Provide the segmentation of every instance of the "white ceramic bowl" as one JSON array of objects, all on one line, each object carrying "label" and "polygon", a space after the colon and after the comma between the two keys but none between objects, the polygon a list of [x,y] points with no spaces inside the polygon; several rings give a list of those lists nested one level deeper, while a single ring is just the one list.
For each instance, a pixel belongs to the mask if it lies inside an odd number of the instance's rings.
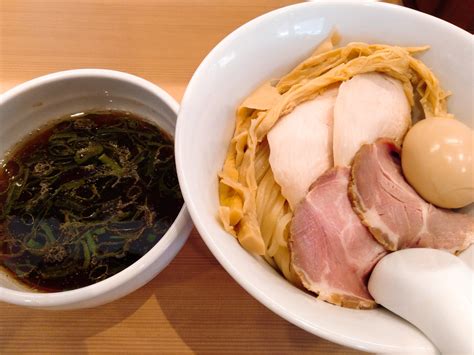
[{"label": "white ceramic bowl", "polygon": [[[0,157],[22,138],[49,120],[73,113],[95,109],[115,109],[133,112],[154,122],[173,135],[179,106],[175,100],[159,87],[141,78],[128,74],[109,70],[93,69],[81,69],[55,73],[34,79],[18,86],[2,94],[0,98]],[[4,271],[0,270],[0,301],[26,306],[48,309],[71,309],[93,307],[115,300],[141,287],[166,267],[181,248],[186,240],[192,227],[192,222],[184,205],[173,224],[159,242],[146,254],[136,262],[121,272],[99,283],[74,290],[54,293],[42,293],[32,292],[9,277]]]},{"label": "white ceramic bowl", "polygon": [[254,297],[273,311],[294,324],[314,334],[338,343],[370,352],[396,352],[417,353],[434,351],[434,346],[421,332],[400,318],[381,308],[368,311],[349,310],[325,303],[291,285],[261,259],[246,252],[233,237],[224,231],[217,218],[218,201],[217,188],[217,173],[221,169],[229,142],[233,132],[236,106],[260,84],[270,78],[277,78],[287,72],[314,50],[315,46],[335,28],[341,33],[344,43],[359,41],[411,46],[429,44],[432,48],[420,58],[435,71],[444,87],[455,93],[449,101],[450,111],[472,126],[473,110],[473,37],[468,33],[439,19],[398,6],[371,2],[364,3],[319,1],[291,6],[268,13],[246,24],[232,33],[215,47],[197,69],[185,93],[178,119],[176,135],[176,152],[178,175],[187,206],[198,230],[211,251],[228,272]]}]

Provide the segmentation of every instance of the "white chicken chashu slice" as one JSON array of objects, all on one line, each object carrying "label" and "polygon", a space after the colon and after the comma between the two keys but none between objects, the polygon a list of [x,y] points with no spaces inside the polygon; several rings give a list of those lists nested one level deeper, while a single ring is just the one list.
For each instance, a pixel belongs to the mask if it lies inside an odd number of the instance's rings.
[{"label": "white chicken chashu slice", "polygon": [[391,138],[401,145],[404,136],[411,124],[411,108],[400,81],[382,73],[372,72],[357,75],[340,85],[334,111],[333,152],[335,166],[345,166],[350,165],[354,156],[363,144],[371,144],[381,137]]},{"label": "white chicken chashu slice", "polygon": [[280,119],[267,135],[270,151],[269,161],[274,175],[275,181],[281,186],[282,194],[288,201],[292,209],[305,197],[311,184],[328,169],[333,166],[332,147],[334,106],[338,91],[338,87],[332,87],[313,99],[299,105],[290,113]]}]

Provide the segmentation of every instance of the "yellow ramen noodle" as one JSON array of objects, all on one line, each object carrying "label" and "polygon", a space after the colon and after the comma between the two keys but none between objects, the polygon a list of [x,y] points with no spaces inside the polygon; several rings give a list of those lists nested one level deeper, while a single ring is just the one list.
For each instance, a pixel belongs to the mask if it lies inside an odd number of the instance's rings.
[{"label": "yellow ramen noodle", "polygon": [[237,110],[234,136],[230,143],[223,168],[219,175],[219,195],[220,201],[219,216],[226,231],[235,236],[244,248],[250,252],[263,256],[268,263],[280,270],[287,279],[296,284],[301,283],[292,269],[288,244],[289,228],[293,215],[290,205],[281,193],[280,186],[275,182],[269,162],[269,150],[266,135],[280,118],[294,109],[298,104],[312,99],[321,93],[330,85],[348,80],[358,74],[370,72],[381,72],[401,81],[408,100],[413,107],[417,95],[425,116],[449,116],[446,110],[446,99],[449,93],[442,90],[436,77],[423,63],[411,55],[428,49],[428,47],[401,47],[377,44],[351,43],[344,47],[333,49],[334,44],[338,39],[335,34],[318,47],[312,55],[275,83],[266,83],[249,96]]}]

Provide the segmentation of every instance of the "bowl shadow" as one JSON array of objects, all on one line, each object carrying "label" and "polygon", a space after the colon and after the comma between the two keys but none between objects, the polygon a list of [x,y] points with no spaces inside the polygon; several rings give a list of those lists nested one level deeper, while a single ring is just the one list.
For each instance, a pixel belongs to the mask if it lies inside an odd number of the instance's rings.
[{"label": "bowl shadow", "polygon": [[88,353],[91,346],[95,348],[97,344],[87,344],[88,337],[93,342],[101,341],[93,337],[108,330],[134,314],[138,310],[153,296],[153,288],[143,287],[122,298],[99,307],[74,310],[54,311],[28,308],[4,303],[1,304],[0,331],[0,353],[7,352],[35,352],[47,350],[56,353],[63,353],[73,351],[77,353]]},{"label": "bowl shadow", "polygon": [[151,288],[143,287],[121,299],[105,305],[93,308],[64,311],[57,311],[33,309],[7,304],[1,304],[0,335],[0,353],[6,351],[36,352],[42,349],[52,349],[56,352],[63,353],[73,351],[77,353],[89,353],[87,339],[105,331],[132,315],[152,296],[153,292]]},{"label": "bowl shadow", "polygon": [[249,295],[227,274],[207,248],[197,232],[193,231],[183,250],[167,269],[159,275],[161,282],[157,283],[154,292],[155,297],[168,321],[185,344],[195,353],[219,352],[231,352],[276,353],[305,352],[317,354],[339,353],[343,354],[360,353],[354,350],[337,346],[328,341],[313,335],[291,324],[273,313]]}]

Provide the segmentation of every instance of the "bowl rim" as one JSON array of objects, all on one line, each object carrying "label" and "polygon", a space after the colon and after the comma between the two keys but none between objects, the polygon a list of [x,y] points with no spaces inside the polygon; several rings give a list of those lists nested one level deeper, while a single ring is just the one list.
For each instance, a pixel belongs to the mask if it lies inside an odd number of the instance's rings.
[{"label": "bowl rim", "polygon": [[399,5],[368,0],[356,2],[352,0],[320,0],[312,2],[312,1],[285,6],[263,14],[245,23],[227,35],[215,45],[198,66],[189,82],[182,99],[176,127],[176,156],[178,176],[183,196],[196,229],[212,253],[223,267],[242,288],[263,305],[284,319],[312,334],[319,336],[337,344],[365,351],[395,351],[384,345],[363,343],[353,338],[342,335],[337,332],[310,324],[287,312],[281,303],[261,291],[245,278],[241,271],[227,259],[225,255],[214,242],[212,234],[205,223],[201,222],[199,209],[191,195],[190,190],[184,171],[183,144],[181,138],[185,123],[180,119],[182,115],[193,100],[194,93],[200,85],[198,81],[203,71],[214,63],[216,55],[240,36],[247,35],[263,22],[270,21],[284,13],[300,8],[335,7],[343,8],[350,7],[384,8],[421,21],[428,21],[449,31],[472,41],[473,37],[470,33],[446,21],[425,13]]},{"label": "bowl rim", "polygon": [[[22,290],[13,290],[0,285],[0,301],[18,305],[37,308],[60,307],[65,307],[84,302],[118,289],[122,285],[136,278],[143,270],[148,268],[174,244],[179,245],[177,252],[182,248],[189,235],[188,231],[192,225],[192,221],[188,213],[185,202],[171,225],[161,239],[144,255],[138,260],[120,272],[98,283],[71,290],[46,293]],[[157,96],[177,117],[179,109],[179,104],[173,97],[160,87],[140,77],[124,72],[107,69],[97,69],[74,69],[56,72],[44,75],[19,84],[6,91],[0,95],[0,105],[21,95],[28,91],[40,89],[42,86],[65,80],[71,80],[88,78],[109,79],[125,82],[138,86]]]}]

